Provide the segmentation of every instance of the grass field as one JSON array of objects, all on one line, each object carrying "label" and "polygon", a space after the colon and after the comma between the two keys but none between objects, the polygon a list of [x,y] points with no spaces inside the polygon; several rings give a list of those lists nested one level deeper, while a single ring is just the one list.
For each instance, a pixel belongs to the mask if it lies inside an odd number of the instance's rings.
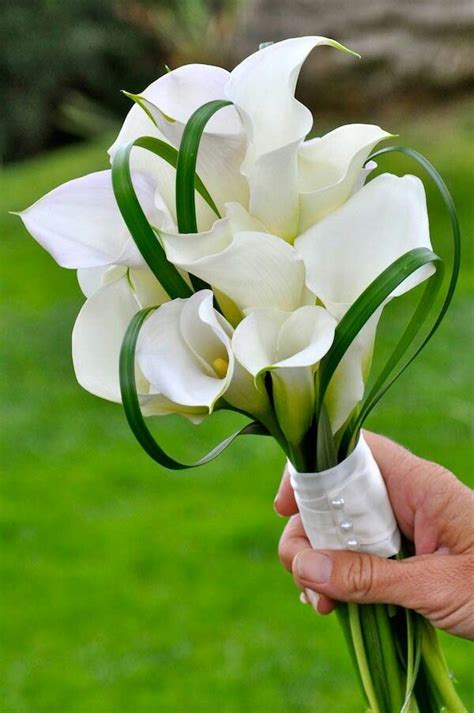
[{"label": "grass field", "polygon": [[[76,385],[71,364],[70,333],[82,300],[73,271],[61,270],[6,211],[22,209],[60,182],[106,166],[105,143],[65,149],[4,170],[1,175],[2,379],[1,645],[0,713],[219,713],[363,712],[356,682],[335,617],[319,618],[300,604],[290,577],[280,567],[275,549],[283,524],[271,508],[284,458],[267,439],[242,439],[210,467],[175,475],[160,469],[141,452],[126,426],[120,407],[96,399]],[[465,109],[450,117],[426,116],[423,124],[407,122],[400,130],[402,140],[425,152],[441,170],[453,192],[460,212],[466,246],[462,279],[452,311],[430,347],[383,401],[369,425],[395,438],[422,455],[447,465],[465,480],[474,483],[471,422],[472,370],[472,176],[474,128]],[[164,439],[175,454],[194,455],[231,430],[236,420],[217,415],[212,425],[197,429],[174,419],[160,423]],[[472,650],[467,642],[444,635],[441,640],[465,701],[473,703]],[[433,204],[433,244],[443,244],[447,223],[440,208]],[[406,160],[385,159],[387,170],[413,170]],[[397,325],[403,311],[400,305],[393,315]]]}]

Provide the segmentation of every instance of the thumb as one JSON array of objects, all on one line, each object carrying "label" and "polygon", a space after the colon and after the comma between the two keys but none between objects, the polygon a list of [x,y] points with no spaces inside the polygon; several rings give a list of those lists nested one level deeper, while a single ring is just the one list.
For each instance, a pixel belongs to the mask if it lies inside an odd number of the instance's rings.
[{"label": "thumb", "polygon": [[390,560],[367,554],[345,551],[317,551],[308,549],[300,552],[293,561],[293,572],[298,586],[311,589],[332,599],[349,602],[394,604],[417,610],[426,616],[434,618],[454,606],[459,598],[459,583],[462,578],[463,556],[455,556],[436,554],[408,558],[402,561]]}]

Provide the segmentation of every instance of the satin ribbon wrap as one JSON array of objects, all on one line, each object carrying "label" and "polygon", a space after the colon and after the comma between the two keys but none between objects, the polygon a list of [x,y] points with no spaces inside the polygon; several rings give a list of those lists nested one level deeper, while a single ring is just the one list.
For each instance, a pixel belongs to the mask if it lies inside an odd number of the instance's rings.
[{"label": "satin ribbon wrap", "polygon": [[312,473],[301,473],[296,471],[290,462],[288,466],[292,485],[304,528],[313,548],[320,549],[346,549],[369,553],[388,558],[398,553],[400,548],[400,535],[383,479],[378,466],[362,435],[355,449],[347,458],[336,466],[325,471]]}]

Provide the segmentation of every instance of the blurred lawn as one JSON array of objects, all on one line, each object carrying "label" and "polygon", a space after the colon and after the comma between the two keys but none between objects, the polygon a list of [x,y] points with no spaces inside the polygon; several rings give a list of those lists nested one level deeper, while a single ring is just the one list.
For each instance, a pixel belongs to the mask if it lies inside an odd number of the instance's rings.
[{"label": "blurred lawn", "polygon": [[[126,427],[120,407],[103,402],[81,390],[74,380],[70,354],[70,331],[82,300],[73,272],[60,269],[24,231],[19,220],[5,211],[24,208],[59,182],[106,166],[105,143],[58,151],[2,172],[1,259],[3,302],[2,460],[1,655],[1,713],[238,712],[363,711],[356,684],[335,617],[319,618],[300,604],[291,580],[278,563],[276,548],[283,522],[274,516],[271,505],[284,458],[266,439],[242,439],[215,464],[182,475],[165,472],[143,454]],[[428,115],[420,122],[389,128],[400,131],[401,139],[426,153],[441,170],[453,192],[462,220],[466,247],[461,285],[449,317],[433,343],[381,404],[370,425],[394,437],[422,455],[440,461],[473,483],[470,396],[472,392],[472,246],[472,169],[474,130],[466,108],[451,116]],[[217,416],[212,427],[196,429],[173,419],[160,425],[171,449],[190,456],[229,431],[237,419]],[[473,688],[468,643],[443,634],[443,645],[466,702],[472,699]],[[434,206],[432,225],[435,245],[448,226],[440,208]],[[405,159],[384,158],[386,170],[414,170]],[[400,305],[393,318],[400,320]]]}]

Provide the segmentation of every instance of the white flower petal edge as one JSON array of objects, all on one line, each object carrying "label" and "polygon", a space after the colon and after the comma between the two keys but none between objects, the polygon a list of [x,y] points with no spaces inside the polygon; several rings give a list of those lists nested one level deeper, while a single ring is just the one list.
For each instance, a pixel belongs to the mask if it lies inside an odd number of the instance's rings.
[{"label": "white flower petal edge", "polygon": [[364,396],[365,387],[369,374],[371,366],[377,326],[382,312],[382,307],[372,316],[354,340],[334,373],[327,390],[324,402],[333,433],[338,431]]},{"label": "white flower petal edge", "polygon": [[[338,320],[361,293],[382,271],[403,254],[416,247],[431,247],[425,194],[422,182],[414,176],[399,177],[389,174],[384,174],[376,178],[353,195],[345,204],[312,227],[296,240],[295,249],[304,258],[308,285]],[[334,376],[328,394],[328,411],[333,432],[340,428],[362,396],[373,349],[376,327],[382,310],[379,310],[359,336],[342,361]],[[420,269],[401,284],[390,296],[395,297],[414,287],[434,273],[430,265]]]},{"label": "white flower petal edge", "polygon": [[87,268],[79,268],[77,271],[77,277],[80,288],[85,297],[89,298],[99,290],[102,286],[122,277],[127,274],[127,267],[122,265]]},{"label": "white flower petal edge", "polygon": [[314,299],[305,286],[305,274],[303,261],[293,247],[273,235],[249,230],[233,232],[232,220],[223,219],[216,222],[210,232],[191,235],[176,235],[161,233],[162,240],[168,259],[174,264],[204,280],[228,297],[242,311],[257,307],[275,307],[290,311]]},{"label": "white flower petal edge", "polygon": [[206,407],[209,413],[227,388],[232,377],[234,359],[230,345],[230,339],[213,307],[213,296],[211,290],[203,290],[186,299],[176,299],[163,305],[150,316],[142,327],[137,344],[137,361],[141,370],[153,389],[175,403],[193,407]]},{"label": "white flower petal edge", "polygon": [[[271,373],[276,414],[283,432],[291,444],[298,445],[310,425],[314,410],[314,369],[322,357],[327,353],[334,339],[334,333],[337,322],[324,308],[316,306],[304,306],[291,313],[274,309],[254,310],[237,327],[232,340],[232,346],[237,360],[259,382],[266,371]],[[264,387],[261,382],[260,387],[263,391]]]},{"label": "white flower petal edge", "polygon": [[303,233],[308,228],[344,203],[352,194],[368,156],[376,144],[392,135],[375,125],[363,124],[353,124],[340,127],[321,137],[304,142],[300,145],[298,153],[299,207],[299,233]]},{"label": "white flower petal edge", "polygon": [[[102,398],[117,402],[121,401],[119,374],[119,356],[124,335],[132,317],[141,307],[133,294],[128,278],[124,276],[102,287],[87,300],[80,311],[75,323],[72,336],[72,349],[73,361],[76,377],[80,385],[90,392]],[[147,392],[148,388],[140,375],[137,384],[139,391]]]},{"label": "white flower petal edge", "polygon": [[[68,268],[90,268],[122,263],[131,266],[143,264],[143,260],[132,240],[116,203],[113,191],[110,171],[100,171],[68,182],[53,190],[27,209],[19,214],[28,231],[52,256],[60,266]],[[160,227],[164,216],[154,205],[154,187],[146,177],[140,174],[134,174],[135,188],[142,207],[149,221],[156,226]]]},{"label": "white flower petal edge", "polygon": [[312,116],[310,111],[294,98],[294,94],[300,69],[308,54],[317,46],[328,45],[343,51],[351,52],[333,40],[317,36],[290,39],[275,43],[249,56],[232,71],[225,90],[228,97],[234,104],[242,119],[249,142],[241,172],[248,178],[250,193],[250,212],[265,224],[272,233],[292,242],[296,235],[298,220],[298,198],[297,155],[298,146],[312,127]]}]

